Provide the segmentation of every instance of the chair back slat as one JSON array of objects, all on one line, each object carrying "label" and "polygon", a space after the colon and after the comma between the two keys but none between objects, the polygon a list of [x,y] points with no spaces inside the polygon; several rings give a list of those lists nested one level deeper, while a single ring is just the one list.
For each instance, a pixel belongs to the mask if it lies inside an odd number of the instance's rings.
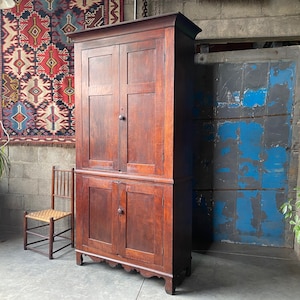
[{"label": "chair back slat", "polygon": [[55,201],[58,199],[62,199],[71,200],[71,205],[70,209],[73,210],[74,194],[74,169],[70,170],[63,170],[57,169],[53,166],[52,175],[52,208],[55,209]]}]

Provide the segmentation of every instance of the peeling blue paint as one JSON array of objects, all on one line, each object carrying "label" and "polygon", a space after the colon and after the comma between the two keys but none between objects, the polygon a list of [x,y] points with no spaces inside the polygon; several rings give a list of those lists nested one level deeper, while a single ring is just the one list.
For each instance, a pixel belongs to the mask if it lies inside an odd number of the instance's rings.
[{"label": "peeling blue paint", "polygon": [[222,173],[230,172],[230,168],[220,168],[216,171]]},{"label": "peeling blue paint", "polygon": [[220,139],[223,142],[229,139],[231,139],[236,140],[238,136],[237,135],[238,124],[231,122],[226,122],[224,123],[219,125],[217,135]]},{"label": "peeling blue paint", "polygon": [[264,129],[261,124],[254,122],[249,123],[247,122],[242,121],[239,125],[240,129],[240,138],[239,147],[241,158],[244,158],[254,160],[259,160],[262,148],[261,147]]},{"label": "peeling blue paint", "polygon": [[230,153],[231,149],[229,146],[227,147],[225,147],[221,149],[221,155],[223,156],[229,153]]},{"label": "peeling blue paint", "polygon": [[243,191],[243,197],[241,198],[237,198],[236,205],[236,213],[237,217],[236,224],[236,228],[241,236],[246,235],[253,234],[257,231],[256,230],[252,225],[252,219],[254,218],[253,214],[253,210],[250,199],[253,198],[257,197],[257,191]]},{"label": "peeling blue paint", "polygon": [[[289,93],[288,102],[287,100],[284,104],[288,113],[292,112],[293,101],[294,91],[295,78],[296,70],[296,64],[295,62],[291,62],[288,64],[287,62],[287,67],[285,68],[280,67],[276,64],[271,66],[270,73],[269,81],[270,83],[270,88],[274,88],[276,85],[286,87],[286,88]],[[273,101],[269,103],[269,107],[275,104],[274,101]]]},{"label": "peeling blue paint", "polygon": [[223,214],[224,206],[225,208],[225,203],[220,201],[216,201],[215,204],[214,209],[214,213],[219,216],[218,218],[214,219],[214,224],[217,228],[220,224],[221,225],[225,224],[228,220]]},{"label": "peeling blue paint", "polygon": [[226,209],[226,203],[221,201],[215,201],[214,210],[213,226],[215,230],[215,234],[217,239],[220,240],[226,240],[230,237],[229,236],[224,228],[228,228],[232,227],[231,224],[233,221],[233,219],[225,216],[224,212]]},{"label": "peeling blue paint", "polygon": [[260,171],[258,167],[254,163],[248,162],[244,162],[239,164],[239,173],[238,180],[239,188],[249,188],[251,187],[249,183],[249,182],[254,181],[259,182],[260,178]]},{"label": "peeling blue paint", "polygon": [[275,148],[266,149],[265,152],[266,159],[265,160],[263,166],[264,167],[262,177],[262,188],[265,189],[269,188],[274,189],[281,189],[286,187],[287,181],[287,172],[286,167],[288,160],[288,154],[285,148],[281,147],[273,147]]},{"label": "peeling blue paint", "polygon": [[264,233],[264,236],[268,237],[269,241],[272,241],[272,244],[277,245],[281,245],[284,241],[284,227],[282,226],[283,222],[283,216],[280,212],[278,207],[277,200],[278,191],[274,190],[267,191],[261,191],[262,195],[261,206],[262,212],[265,216],[264,220],[262,220],[261,225],[262,232]]},{"label": "peeling blue paint", "polygon": [[267,90],[266,88],[261,88],[263,89],[255,90],[248,90],[244,92],[243,106],[248,107],[264,106],[266,102]]},{"label": "peeling blue paint", "polygon": [[294,86],[295,74],[296,63],[294,62],[290,62],[286,68],[279,67],[277,63],[272,65],[270,71],[270,85],[271,87],[277,84],[287,84],[289,89],[289,90],[293,90]]}]

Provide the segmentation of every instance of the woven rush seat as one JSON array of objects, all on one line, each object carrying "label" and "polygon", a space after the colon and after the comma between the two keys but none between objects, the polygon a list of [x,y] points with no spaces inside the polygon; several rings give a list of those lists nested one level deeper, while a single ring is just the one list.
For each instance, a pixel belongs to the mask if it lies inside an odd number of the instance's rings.
[{"label": "woven rush seat", "polygon": [[54,222],[56,220],[58,220],[72,214],[71,212],[67,212],[59,211],[51,209],[48,209],[40,211],[30,213],[26,215],[26,218],[29,218],[34,219],[40,221],[47,222],[49,223],[51,218],[53,218]]}]

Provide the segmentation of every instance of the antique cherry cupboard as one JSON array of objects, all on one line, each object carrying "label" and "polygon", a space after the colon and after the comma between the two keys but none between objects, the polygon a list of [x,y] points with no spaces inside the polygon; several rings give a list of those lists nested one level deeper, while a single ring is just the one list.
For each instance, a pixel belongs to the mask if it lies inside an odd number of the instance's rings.
[{"label": "antique cherry cupboard", "polygon": [[76,134],[76,254],[77,264],[82,264],[84,255],[88,255],[94,260],[107,262],[112,266],[120,264],[128,271],[135,270],[147,277],[156,276],[164,278],[166,292],[174,295],[176,286],[183,277],[191,273],[191,245],[192,173],[191,124],[192,116],[194,39],[200,29],[180,13],[176,13],[117,24],[71,34],[75,47]]}]

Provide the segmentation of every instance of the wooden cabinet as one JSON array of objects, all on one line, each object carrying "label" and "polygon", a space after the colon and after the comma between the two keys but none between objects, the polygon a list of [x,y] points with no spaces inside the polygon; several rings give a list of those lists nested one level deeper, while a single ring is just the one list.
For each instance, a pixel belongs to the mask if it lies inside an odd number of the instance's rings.
[{"label": "wooden cabinet", "polygon": [[77,264],[83,263],[83,254],[88,255],[94,260],[105,261],[112,265],[120,264],[127,270],[135,269],[145,276],[156,276],[165,278],[167,292],[173,294],[180,278],[185,274],[189,275],[191,266],[191,232],[192,170],[191,129],[192,115],[194,39],[200,29],[180,13],[106,26],[69,35],[75,43],[76,132],[76,242]]}]

